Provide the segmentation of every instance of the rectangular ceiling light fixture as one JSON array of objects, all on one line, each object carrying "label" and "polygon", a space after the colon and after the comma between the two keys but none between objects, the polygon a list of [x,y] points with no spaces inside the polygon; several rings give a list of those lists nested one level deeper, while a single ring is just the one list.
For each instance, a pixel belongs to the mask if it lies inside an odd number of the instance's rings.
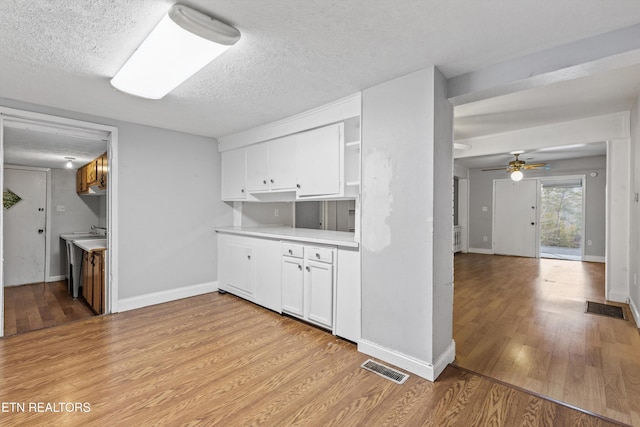
[{"label": "rectangular ceiling light fixture", "polygon": [[235,28],[188,7],[175,4],[112,79],[111,84],[117,89],[130,94],[151,99],[160,99],[189,78],[225,51],[240,39],[240,32]]}]

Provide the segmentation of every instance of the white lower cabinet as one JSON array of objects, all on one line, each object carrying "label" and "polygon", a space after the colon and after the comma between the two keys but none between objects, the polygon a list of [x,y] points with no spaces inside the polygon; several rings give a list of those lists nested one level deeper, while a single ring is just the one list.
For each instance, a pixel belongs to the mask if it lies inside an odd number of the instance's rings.
[{"label": "white lower cabinet", "polygon": [[224,233],[218,233],[218,288],[280,313],[285,313],[329,330],[336,335],[355,342],[360,341],[360,265],[358,249],[296,242]]},{"label": "white lower cabinet", "polygon": [[333,261],[335,257],[336,248],[304,245],[282,242],[282,311],[312,323],[333,330],[334,285],[335,281]]},{"label": "white lower cabinet", "polygon": [[280,251],[280,242],[275,240],[254,238],[228,234],[218,234],[218,288],[222,290],[252,301],[274,311],[281,312],[281,288]]}]

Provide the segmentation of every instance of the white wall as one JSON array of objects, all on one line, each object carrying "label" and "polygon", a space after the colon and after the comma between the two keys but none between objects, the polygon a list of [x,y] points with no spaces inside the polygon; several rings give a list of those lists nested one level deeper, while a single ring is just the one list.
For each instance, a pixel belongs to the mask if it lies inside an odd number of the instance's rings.
[{"label": "white wall", "polygon": [[119,287],[118,292],[119,300],[137,298],[135,305],[144,305],[147,301],[144,296],[163,292],[178,296],[181,288],[214,282],[217,278],[217,239],[214,227],[232,225],[232,208],[220,200],[220,156],[214,139],[125,122],[9,100],[0,99],[0,105],[4,106],[104,124],[119,127],[118,175],[119,229],[118,237]]},{"label": "white wall", "polygon": [[[59,238],[60,234],[78,231],[89,231],[92,225],[100,225],[100,217],[105,214],[100,210],[106,208],[105,201],[107,196],[79,196],[76,192],[76,171],[65,169],[51,169],[51,198],[49,205],[51,219],[50,240],[48,249],[50,256],[50,276],[66,275],[66,251],[64,242]],[[58,211],[56,206],[63,206],[65,211]]]},{"label": "white wall", "polygon": [[362,273],[362,340],[358,345],[359,350],[432,380],[453,360],[455,350],[452,338],[452,156],[452,107],[445,97],[445,78],[433,67],[363,90],[361,239]]},{"label": "white wall", "polygon": [[293,227],[294,206],[294,202],[242,202],[242,226],[271,225],[280,225]]},{"label": "white wall", "polygon": [[637,326],[640,327],[640,204],[635,197],[640,191],[640,97],[639,95],[631,112],[631,142],[630,146],[631,172],[631,188],[630,225],[629,235],[630,239],[629,268],[629,285],[630,303]]}]

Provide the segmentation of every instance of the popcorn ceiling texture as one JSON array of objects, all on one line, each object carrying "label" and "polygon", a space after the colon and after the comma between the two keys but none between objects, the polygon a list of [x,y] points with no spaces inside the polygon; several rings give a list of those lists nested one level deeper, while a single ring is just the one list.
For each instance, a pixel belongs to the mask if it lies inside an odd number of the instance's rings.
[{"label": "popcorn ceiling texture", "polygon": [[450,0],[335,0],[313,1],[285,0],[191,0],[184,3],[237,27],[243,36],[237,45],[160,101],[149,101],[120,93],[110,86],[109,80],[171,6],[172,0],[1,0],[0,5],[0,97],[210,136],[217,137],[283,118],[340,98],[376,84],[434,64],[448,77],[483,68],[494,63],[634,24],[640,14],[640,2],[629,0],[608,1],[604,0],[540,0],[535,2]]}]

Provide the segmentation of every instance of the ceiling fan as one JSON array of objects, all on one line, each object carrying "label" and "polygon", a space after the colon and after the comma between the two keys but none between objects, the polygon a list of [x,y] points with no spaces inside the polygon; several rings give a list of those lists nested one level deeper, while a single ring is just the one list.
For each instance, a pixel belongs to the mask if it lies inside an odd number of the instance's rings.
[{"label": "ceiling fan", "polygon": [[504,170],[510,174],[510,178],[514,181],[518,181],[522,180],[523,176],[522,170],[526,170],[548,168],[548,164],[544,163],[526,164],[525,160],[520,160],[519,156],[523,152],[516,152],[512,153],[515,157],[515,160],[510,161],[506,167],[484,169],[481,171],[485,171]]}]

